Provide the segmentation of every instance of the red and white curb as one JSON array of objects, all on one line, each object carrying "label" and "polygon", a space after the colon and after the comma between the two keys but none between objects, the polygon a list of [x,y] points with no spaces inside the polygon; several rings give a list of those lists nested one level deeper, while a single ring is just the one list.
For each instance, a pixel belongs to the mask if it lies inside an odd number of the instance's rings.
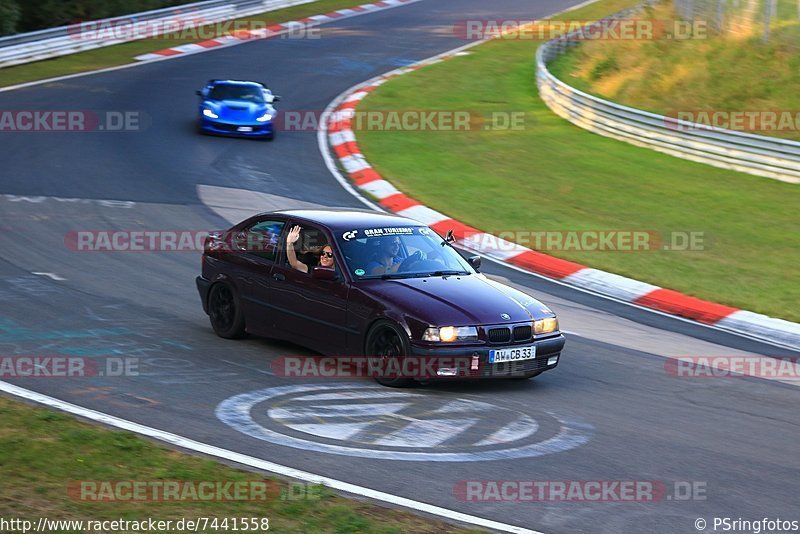
[{"label": "red and white curb", "polygon": [[393,71],[353,87],[340,96],[327,125],[327,143],[346,174],[357,189],[376,199],[381,208],[425,223],[442,235],[451,229],[463,247],[495,260],[616,300],[655,310],[789,348],[800,349],[800,324],[700,299],[667,289],[551,256],[502,239],[469,226],[425,206],[397,189],[371,166],[359,149],[351,124],[358,103],[372,91],[391,78],[463,54],[450,52]]},{"label": "red and white curb", "polygon": [[178,46],[134,57],[135,60],[144,61],[160,60],[169,57],[204,52],[212,49],[242,44],[260,39],[270,39],[291,32],[301,32],[305,29],[329,22],[417,2],[422,0],[383,0],[377,2],[364,4],[349,8],[333,11],[325,14],[317,15],[253,30],[240,30],[228,35],[195,43]]}]

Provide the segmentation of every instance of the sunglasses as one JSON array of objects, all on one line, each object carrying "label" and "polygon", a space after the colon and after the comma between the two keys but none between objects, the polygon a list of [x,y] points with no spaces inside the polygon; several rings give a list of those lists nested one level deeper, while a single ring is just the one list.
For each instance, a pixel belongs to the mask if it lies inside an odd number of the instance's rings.
[{"label": "sunglasses", "polygon": [[334,256],[335,255],[331,252],[326,251],[322,252],[322,256],[329,258],[333,258]]}]

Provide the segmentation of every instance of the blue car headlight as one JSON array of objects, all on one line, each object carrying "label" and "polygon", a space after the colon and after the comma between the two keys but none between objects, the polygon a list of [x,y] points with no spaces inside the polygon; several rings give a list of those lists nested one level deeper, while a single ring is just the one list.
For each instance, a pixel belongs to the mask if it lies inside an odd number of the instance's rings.
[{"label": "blue car headlight", "polygon": [[263,115],[255,119],[259,122],[263,122],[270,121],[273,117],[271,113],[266,111]]},{"label": "blue car headlight", "polygon": [[218,115],[214,113],[211,109],[207,108],[203,108],[203,115],[206,117],[214,119],[218,118]]}]

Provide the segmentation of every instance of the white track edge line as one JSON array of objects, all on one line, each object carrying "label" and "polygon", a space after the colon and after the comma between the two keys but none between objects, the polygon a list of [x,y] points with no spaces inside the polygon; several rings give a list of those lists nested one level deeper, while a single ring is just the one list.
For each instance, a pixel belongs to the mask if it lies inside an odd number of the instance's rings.
[{"label": "white track edge line", "polygon": [[[390,213],[360,193],[353,185],[340,171],[336,165],[328,147],[328,127],[327,120],[322,120],[317,131],[317,140],[319,151],[323,158],[325,164],[331,174],[341,187],[368,207],[376,211]],[[326,106],[321,115],[323,117],[330,117],[334,111],[353,88],[351,87],[338,95]],[[363,83],[357,86],[364,85]]]},{"label": "white track edge line", "polygon": [[[637,309],[690,324],[733,335],[746,340],[755,341],[783,349],[798,351],[798,347],[792,345],[781,343],[757,334],[746,333],[716,325],[711,325],[624,300],[575,285],[571,285],[560,280],[531,271],[473,250],[482,254],[484,258],[498,264],[535,277],[581,292],[627,305]],[[318,132],[318,140],[319,148],[329,170],[340,184],[344,188],[359,200],[376,210],[394,214],[390,211],[377,206],[354,189],[350,181],[341,174],[336,166],[330,153],[327,136],[319,135],[327,132],[327,125],[324,120],[322,126]],[[405,66],[392,70],[351,87],[341,93],[326,107],[325,111],[330,113],[350,95],[359,89],[373,84],[377,81],[391,77],[394,73],[409,68]],[[441,57],[450,56],[477,45],[483,44],[486,40],[481,40],[423,59],[413,64],[422,66]],[[594,3],[600,0],[589,0],[553,14],[548,16],[553,17]]]},{"label": "white track edge line", "polygon": [[[359,192],[353,185],[340,171],[336,165],[329,148],[327,121],[321,121],[320,127],[317,132],[318,148],[329,171],[341,186],[350,194],[373,210],[393,214],[394,213],[373,202]],[[357,88],[368,87],[398,71],[408,67],[404,66],[387,72],[369,79],[344,90],[332,100],[324,110],[322,116],[325,117],[332,116],[333,111],[350,95],[355,92]],[[417,62],[432,61],[438,58],[451,55],[486,42],[482,40],[466,44]],[[552,17],[595,3],[600,0],[588,0],[548,16]]]},{"label": "white track edge line", "polygon": [[623,300],[613,296],[600,293],[593,290],[569,284],[523,268],[482,254],[482,258],[517,271],[526,274],[557,284],[564,287],[633,307],[637,309],[673,319],[696,326],[699,326],[719,331],[737,336],[747,340],[761,342],[778,348],[797,351],[797,347],[777,342],[763,337],[756,334],[746,334],[730,329],[704,323],[637,304],[633,302]]},{"label": "white track edge line", "polygon": [[0,391],[18,397],[22,398],[113,427],[137,433],[185,449],[230,461],[264,471],[311,483],[322,484],[327,487],[348,493],[442,517],[453,521],[480,526],[500,531],[524,534],[543,534],[539,532],[474,516],[452,510],[379,491],[289,467],[193,440],[188,438],[70,403],[2,381],[0,381]]},{"label": "white track edge line", "polygon": [[[223,49],[252,42],[256,42],[263,39],[247,39],[199,51],[174,55],[143,61],[134,60],[130,63],[89,71],[76,73],[22,83],[10,86],[0,87],[0,92],[5,92],[38,85],[109,72],[176,59]],[[384,7],[378,10],[359,12],[343,17],[339,17],[313,23],[308,26],[317,26],[369,14],[377,13],[417,3],[424,0],[409,0],[405,2]],[[263,13],[270,13],[270,10]]]},{"label": "white track edge line", "polygon": [[[342,174],[337,166],[329,148],[327,121],[321,121],[317,134],[318,148],[329,171],[344,189],[367,206],[377,211],[393,214],[394,213],[376,204],[360,193],[346,177]],[[407,66],[389,71],[352,86],[342,92],[333,99],[323,111],[322,116],[327,117],[332,116],[333,112],[347,97],[361,88],[370,86],[376,82],[389,76],[396,71],[407,68]],[[456,52],[479,45],[486,41],[476,41],[416,62],[415,64],[441,57],[451,55]],[[592,3],[600,0],[589,0],[580,6]]]}]

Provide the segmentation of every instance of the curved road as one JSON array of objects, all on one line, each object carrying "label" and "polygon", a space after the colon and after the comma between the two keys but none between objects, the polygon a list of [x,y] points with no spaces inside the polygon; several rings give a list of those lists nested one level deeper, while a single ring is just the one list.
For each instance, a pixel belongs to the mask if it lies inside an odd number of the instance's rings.
[{"label": "curved road", "polygon": [[[283,99],[281,109],[320,111],[344,89],[385,71],[465,44],[451,34],[454,22],[469,18],[540,18],[569,6],[570,2],[429,0],[322,26],[321,39],[272,40],[0,93],[0,109],[137,111],[152,122],[144,132],[44,133],[3,133],[0,144],[4,170],[0,190],[0,299],[0,355],[55,355],[139,358],[140,376],[9,380],[30,389],[204,442],[334,478],[494,520],[548,532],[693,531],[695,518],[795,519],[800,465],[796,457],[798,388],[791,383],[748,378],[679,378],[668,372],[670,355],[799,355],[789,351],[602,299],[500,265],[486,264],[485,273],[522,287],[555,308],[570,335],[560,367],[532,381],[422,386],[404,392],[376,389],[371,381],[302,380],[276,377],[270,364],[279,355],[308,353],[291,345],[256,338],[232,343],[213,336],[193,285],[199,266],[198,252],[75,252],[65,245],[65,234],[80,230],[199,230],[224,227],[244,214],[273,208],[312,205],[363,207],[328,174],[318,150],[315,132],[281,132],[273,143],[196,136],[194,90],[212,76],[266,80]],[[495,502],[484,480],[590,481],[654,481],[657,500],[564,502],[560,500]],[[234,409],[250,402],[252,419],[246,422]],[[687,500],[687,486],[698,490]]]}]

